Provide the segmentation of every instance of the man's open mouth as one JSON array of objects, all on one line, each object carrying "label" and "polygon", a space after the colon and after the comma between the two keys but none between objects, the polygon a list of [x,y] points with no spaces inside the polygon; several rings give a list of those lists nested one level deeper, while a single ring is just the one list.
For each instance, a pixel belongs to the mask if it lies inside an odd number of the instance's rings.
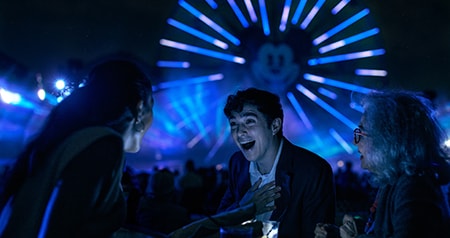
[{"label": "man's open mouth", "polygon": [[246,150],[248,150],[254,146],[255,145],[255,141],[250,141],[252,142],[243,143],[242,142],[241,147]]}]

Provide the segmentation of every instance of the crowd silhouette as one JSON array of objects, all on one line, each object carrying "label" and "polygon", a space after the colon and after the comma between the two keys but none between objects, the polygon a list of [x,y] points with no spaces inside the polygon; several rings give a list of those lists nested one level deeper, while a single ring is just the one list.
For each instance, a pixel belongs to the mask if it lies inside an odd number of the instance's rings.
[{"label": "crowd silhouette", "polygon": [[[166,234],[197,220],[216,214],[221,199],[225,191],[228,174],[227,169],[218,169],[214,166],[196,168],[193,158],[187,158],[183,171],[174,170],[170,168],[161,168],[155,167],[150,171],[137,171],[128,166],[123,177],[123,187],[126,194],[128,207],[127,227],[147,234],[156,232]],[[334,171],[336,185],[337,211],[336,219],[340,219],[345,212],[360,216],[363,221],[370,213],[370,208],[376,191],[367,184],[367,173],[359,173],[352,170],[353,161],[346,161],[344,166]]]},{"label": "crowd silhouette", "polygon": [[[155,167],[149,171],[138,171],[129,166],[126,167],[122,177],[122,185],[127,204],[127,215],[124,227],[154,237],[162,237],[190,223],[216,214],[218,206],[227,186],[228,172],[226,168],[218,169],[214,166],[196,168],[194,160],[190,158],[186,160],[183,172],[169,168],[161,168]],[[338,167],[334,172],[336,189],[337,209],[336,222],[343,218],[344,213],[352,213],[361,222],[360,226],[364,226],[365,222],[370,215],[370,209],[376,195],[376,190],[367,183],[369,174],[365,172],[358,172],[353,169],[354,163],[350,160],[346,160],[343,167]],[[450,188],[447,188],[447,194],[450,194]],[[5,166],[4,174],[8,170]]]}]

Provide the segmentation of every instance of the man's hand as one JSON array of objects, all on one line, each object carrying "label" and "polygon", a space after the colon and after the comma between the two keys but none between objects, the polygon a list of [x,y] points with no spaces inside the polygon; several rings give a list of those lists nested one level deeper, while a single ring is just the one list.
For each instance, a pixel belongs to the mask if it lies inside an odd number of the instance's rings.
[{"label": "man's hand", "polygon": [[246,193],[239,203],[240,206],[244,206],[250,203],[254,203],[256,210],[256,215],[271,211],[273,211],[276,207],[273,205],[268,205],[273,201],[281,196],[279,192],[281,189],[281,187],[275,185],[275,181],[270,182],[261,187],[259,187],[262,182],[261,178],[252,185],[252,186]]},{"label": "man's hand", "polygon": [[343,238],[353,238],[357,236],[358,234],[356,223],[353,217],[347,214],[345,214],[343,218],[343,224],[344,225],[340,226],[340,236]]},{"label": "man's hand", "polygon": [[339,234],[339,227],[333,224],[317,223],[314,231],[315,235],[314,237],[317,238],[336,238],[340,237]]}]

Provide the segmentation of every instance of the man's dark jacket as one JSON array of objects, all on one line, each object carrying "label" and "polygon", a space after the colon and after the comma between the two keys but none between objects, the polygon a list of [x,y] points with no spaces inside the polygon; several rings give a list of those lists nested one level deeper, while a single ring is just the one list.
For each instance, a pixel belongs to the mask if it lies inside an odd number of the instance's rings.
[{"label": "man's dark jacket", "polygon": [[[333,224],[335,221],[335,190],[333,173],[329,163],[317,155],[303,148],[294,145],[285,138],[276,171],[276,185],[281,187],[281,197],[275,201],[276,209],[272,212],[271,220],[276,220],[280,222],[278,237],[310,238],[314,237],[314,230],[317,223],[329,223]],[[218,212],[228,211],[239,206],[239,202],[251,186],[249,170],[250,162],[246,160],[242,152],[240,151],[233,154],[229,162],[229,182],[228,187],[222,199]]]}]

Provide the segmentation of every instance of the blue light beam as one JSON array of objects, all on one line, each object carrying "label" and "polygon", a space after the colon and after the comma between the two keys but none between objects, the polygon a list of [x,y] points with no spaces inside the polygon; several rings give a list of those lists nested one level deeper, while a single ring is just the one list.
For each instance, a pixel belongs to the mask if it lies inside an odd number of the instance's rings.
[{"label": "blue light beam", "polygon": [[341,145],[348,154],[352,154],[354,151],[351,147],[343,138],[334,128],[330,128],[329,131],[330,135]]},{"label": "blue light beam", "polygon": [[234,0],[229,0],[227,1],[235,14],[243,27],[246,28],[250,27],[249,26],[249,23],[240,9],[237,5]]},{"label": "blue light beam", "polygon": [[292,92],[288,92],[287,95],[286,95],[293,107],[303,122],[305,126],[308,130],[312,130],[313,128],[312,124],[304,111],[299,103],[296,99]]},{"label": "blue light beam", "polygon": [[311,100],[328,112],[333,116],[351,129],[352,129],[356,128],[356,124],[354,123],[334,108],[325,102],[310,91],[301,85],[299,83],[296,87],[298,91],[299,91]]},{"label": "blue light beam", "polygon": [[282,14],[280,22],[279,30],[282,32],[284,32],[286,30],[286,26],[288,19],[289,14],[292,2],[292,0],[286,0],[284,5]]},{"label": "blue light beam", "polygon": [[211,126],[210,126],[206,128],[204,128],[206,129],[199,133],[190,140],[187,144],[187,148],[191,149],[200,141],[207,135],[207,133],[211,131]]},{"label": "blue light beam", "polygon": [[182,43],[169,40],[165,39],[161,39],[160,44],[165,46],[182,50],[207,56],[223,60],[232,62],[234,63],[243,64],[246,62],[244,58],[228,54],[222,53],[215,51],[202,48]]},{"label": "blue light beam", "polygon": [[177,28],[194,36],[200,39],[210,43],[222,49],[228,49],[228,44],[224,42],[210,36],[193,28],[173,19],[169,18],[167,21],[167,23]]},{"label": "blue light beam", "polygon": [[355,92],[366,94],[374,90],[372,89],[352,84],[346,83],[332,79],[326,78],[320,76],[309,74],[304,74],[304,79],[315,82],[335,87],[344,89]]},{"label": "blue light beam", "polygon": [[376,76],[383,77],[387,76],[387,72],[386,70],[370,69],[356,69],[355,72],[356,75],[361,76]]},{"label": "blue light beam", "polygon": [[0,102],[4,102],[3,103],[21,107],[24,108],[31,109],[36,108],[36,107],[35,103],[32,102],[23,97],[19,93],[13,92],[3,88],[0,88]]},{"label": "blue light beam", "polygon": [[213,9],[217,9],[218,5],[217,4],[214,0],[206,0],[206,1],[211,8]]},{"label": "blue light beam", "polygon": [[307,0],[301,0],[297,7],[293,16],[291,20],[291,22],[294,26],[295,25],[297,24],[302,13],[306,4]]},{"label": "blue light beam", "polygon": [[178,131],[186,127],[193,131],[198,132],[202,135],[202,138],[207,135],[206,129],[204,125],[200,119],[200,115],[206,113],[205,108],[201,107],[193,102],[191,98],[186,97],[179,102],[171,101],[172,107],[180,116],[184,120],[179,121],[175,126]]},{"label": "blue light beam", "polygon": [[379,29],[377,28],[373,28],[373,29],[366,31],[350,37],[343,39],[322,47],[317,51],[322,54],[334,50],[347,45],[364,39],[377,34],[379,33]]},{"label": "blue light beam", "polygon": [[311,10],[303,21],[300,26],[303,30],[305,30],[316,15],[322,7],[325,2],[325,0],[318,0],[316,4]]},{"label": "blue light beam", "polygon": [[161,61],[157,61],[157,63],[156,63],[158,67],[177,68],[188,68],[190,67],[190,63],[185,61],[165,61],[159,60]]},{"label": "blue light beam", "polygon": [[260,10],[262,24],[264,33],[266,36],[270,35],[270,29],[268,17],[267,10],[265,4],[265,0],[259,0]]},{"label": "blue light beam", "polygon": [[252,22],[255,23],[259,20],[258,19],[256,13],[252,4],[251,0],[245,0],[244,2],[251,19]]},{"label": "blue light beam", "polygon": [[311,66],[322,64],[332,63],[336,62],[345,61],[363,58],[371,57],[375,56],[384,55],[386,50],[382,49],[376,49],[374,50],[370,50],[364,51],[345,54],[332,56],[327,57],[315,58],[308,60],[308,64]]},{"label": "blue light beam", "polygon": [[341,0],[331,11],[332,14],[335,15],[339,13],[350,1],[351,0]]},{"label": "blue light beam", "polygon": [[197,77],[184,79],[173,81],[163,82],[155,86],[154,85],[154,90],[166,89],[168,88],[179,87],[188,85],[195,84],[210,82],[214,81],[221,80],[224,78],[223,74],[219,73],[215,74]]},{"label": "blue light beam", "polygon": [[216,23],[196,9],[183,0],[179,0],[179,5],[185,9],[200,20],[217,32],[234,44],[234,45],[239,46],[240,44],[240,40],[224,29]]},{"label": "blue light beam", "polygon": [[354,23],[359,20],[365,16],[369,14],[370,11],[367,9],[363,9],[363,10],[349,18],[343,22],[331,29],[327,32],[314,39],[313,42],[314,45],[318,45],[332,36],[338,33]]},{"label": "blue light beam", "polygon": [[211,149],[208,153],[205,159],[206,163],[207,162],[211,161],[217,152],[220,148],[227,140],[230,135],[230,130],[227,129],[223,131],[223,132]]},{"label": "blue light beam", "polygon": [[319,93],[331,99],[336,100],[338,98],[337,94],[327,89],[320,87],[319,86],[318,91]]}]

